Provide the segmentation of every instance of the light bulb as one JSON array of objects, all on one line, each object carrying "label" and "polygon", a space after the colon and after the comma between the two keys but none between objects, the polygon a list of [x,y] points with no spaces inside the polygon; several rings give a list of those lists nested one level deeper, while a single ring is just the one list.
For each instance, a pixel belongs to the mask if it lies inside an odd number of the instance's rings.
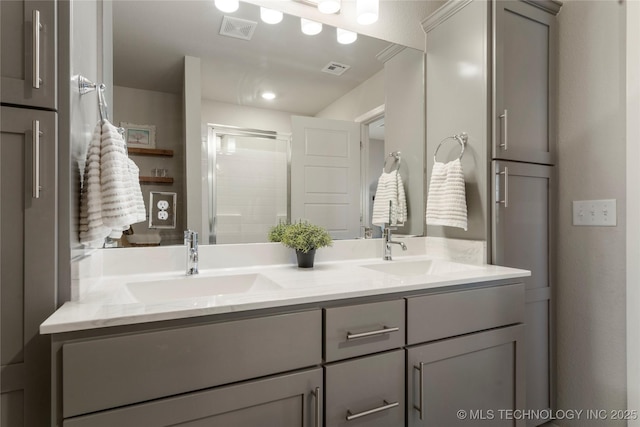
[{"label": "light bulb", "polygon": [[337,41],[341,44],[350,44],[356,41],[357,39],[357,33],[339,28],[337,28]]},{"label": "light bulb", "polygon": [[276,94],[274,92],[266,91],[268,92],[263,92],[261,95],[262,98],[266,100],[272,100],[276,98]]},{"label": "light bulb", "polygon": [[357,18],[357,22],[362,25],[368,25],[374,23],[378,20],[379,12],[379,0],[357,0],[356,3]]},{"label": "light bulb", "polygon": [[236,11],[239,7],[239,1],[237,0],[215,0],[214,3],[217,8],[221,11],[227,13],[231,13]]},{"label": "light bulb", "polygon": [[340,0],[319,0],[317,5],[318,9],[321,13],[328,14],[332,14],[337,13],[340,9],[341,7]]},{"label": "light bulb", "polygon": [[323,27],[321,23],[303,18],[301,18],[301,30],[304,34],[309,35],[315,35],[319,34],[322,30]]},{"label": "light bulb", "polygon": [[260,16],[262,21],[268,24],[276,24],[282,21],[283,17],[283,13],[279,11],[262,7],[260,9]]}]

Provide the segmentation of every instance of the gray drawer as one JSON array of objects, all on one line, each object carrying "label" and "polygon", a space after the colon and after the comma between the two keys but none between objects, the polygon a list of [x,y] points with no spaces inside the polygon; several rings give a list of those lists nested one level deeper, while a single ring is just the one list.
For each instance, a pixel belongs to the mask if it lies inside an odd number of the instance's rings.
[{"label": "gray drawer", "polygon": [[63,414],[65,418],[82,414],[253,378],[320,364],[322,327],[320,310],[311,311],[144,333],[118,336],[65,344],[62,350],[62,392]]},{"label": "gray drawer", "polygon": [[[377,427],[395,427],[404,425],[405,415],[405,392],[404,388],[405,366],[405,358],[404,349],[332,364],[325,367],[325,378],[326,390],[325,401],[326,427],[352,427],[356,426]],[[354,417],[350,421],[346,417]]]},{"label": "gray drawer", "polygon": [[397,300],[325,309],[325,361],[329,362],[402,347],[405,341],[405,300]]},{"label": "gray drawer", "polygon": [[410,345],[464,334],[511,324],[524,322],[524,283],[515,284],[416,297],[407,298],[407,343]]}]

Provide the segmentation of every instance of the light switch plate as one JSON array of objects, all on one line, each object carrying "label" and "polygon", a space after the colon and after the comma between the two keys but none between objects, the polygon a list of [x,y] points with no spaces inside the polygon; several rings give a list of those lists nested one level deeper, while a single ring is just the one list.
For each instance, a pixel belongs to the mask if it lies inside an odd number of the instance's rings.
[{"label": "light switch plate", "polygon": [[608,199],[606,200],[573,201],[573,226],[617,226],[616,199]]},{"label": "light switch plate", "polygon": [[177,194],[173,192],[150,192],[149,211],[149,229],[175,229],[176,225],[176,204]]}]

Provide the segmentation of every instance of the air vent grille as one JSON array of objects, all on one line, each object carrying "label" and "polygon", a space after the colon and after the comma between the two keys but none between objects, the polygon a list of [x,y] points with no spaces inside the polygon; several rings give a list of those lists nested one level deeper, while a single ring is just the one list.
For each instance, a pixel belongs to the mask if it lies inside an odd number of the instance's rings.
[{"label": "air vent grille", "polygon": [[338,76],[342,75],[342,74],[352,67],[348,65],[344,64],[333,61],[329,63],[321,70],[324,72]]},{"label": "air vent grille", "polygon": [[241,39],[246,40],[251,40],[258,23],[253,21],[226,16],[224,16],[220,30],[220,35]]}]

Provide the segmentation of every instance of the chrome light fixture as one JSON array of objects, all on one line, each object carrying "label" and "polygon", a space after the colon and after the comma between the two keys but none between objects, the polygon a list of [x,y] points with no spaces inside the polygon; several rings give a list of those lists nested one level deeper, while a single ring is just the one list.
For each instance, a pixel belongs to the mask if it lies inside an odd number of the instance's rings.
[{"label": "chrome light fixture", "polygon": [[322,30],[323,27],[321,23],[303,18],[301,18],[301,30],[304,34],[309,35],[315,35],[319,34]]},{"label": "chrome light fixture", "polygon": [[321,13],[327,14],[331,14],[336,13],[340,10],[341,6],[340,0],[319,0],[317,5],[318,9]]},{"label": "chrome light fixture", "polygon": [[379,0],[356,0],[357,22],[362,25],[369,25],[374,23],[378,20],[379,14]]},{"label": "chrome light fixture", "polygon": [[283,20],[283,12],[275,10],[262,7],[260,7],[260,16],[262,21],[268,24],[277,24]]},{"label": "chrome light fixture", "polygon": [[357,39],[357,33],[339,28],[337,28],[337,41],[341,44],[350,44],[356,41]]},{"label": "chrome light fixture", "polygon": [[216,7],[217,8],[221,11],[227,13],[231,13],[236,11],[239,7],[239,0],[215,0],[214,3]]}]

